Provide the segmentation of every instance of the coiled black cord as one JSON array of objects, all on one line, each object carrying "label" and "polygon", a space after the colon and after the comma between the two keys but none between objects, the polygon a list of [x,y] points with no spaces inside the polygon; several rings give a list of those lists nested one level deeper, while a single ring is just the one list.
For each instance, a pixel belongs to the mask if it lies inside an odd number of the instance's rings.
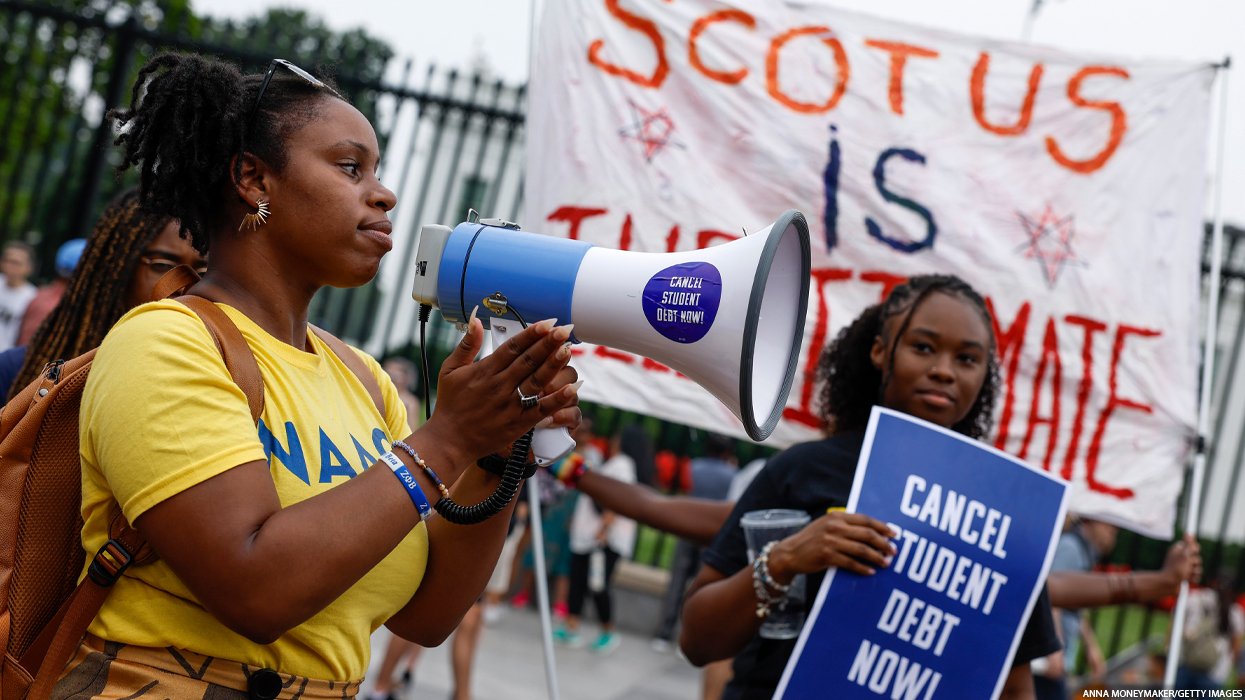
[{"label": "coiled black cord", "polygon": [[479,503],[471,506],[462,506],[448,497],[444,497],[434,505],[435,510],[451,523],[465,525],[480,523],[500,513],[516,495],[522,480],[534,431],[530,430],[514,442],[500,482],[493,493]]},{"label": "coiled black cord", "polygon": [[[482,501],[470,506],[463,506],[447,496],[442,498],[434,505],[434,509],[449,522],[461,525],[478,524],[498,514],[513,500],[523,480],[534,432],[530,430],[514,442],[501,477],[501,481],[492,493]],[[423,388],[426,421],[431,415],[430,384],[428,377],[428,358],[425,337],[425,328],[431,312],[431,305],[421,303],[419,310],[421,355],[424,381]],[[520,323],[526,327],[520,316]]]}]

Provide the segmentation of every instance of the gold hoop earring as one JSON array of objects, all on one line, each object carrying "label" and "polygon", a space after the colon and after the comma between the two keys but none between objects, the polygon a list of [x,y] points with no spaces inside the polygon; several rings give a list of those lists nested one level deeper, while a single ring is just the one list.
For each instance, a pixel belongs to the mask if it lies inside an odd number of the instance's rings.
[{"label": "gold hoop earring", "polygon": [[254,231],[265,224],[270,213],[268,200],[262,197],[257,199],[255,204],[256,212],[245,214],[238,228],[239,231]]}]

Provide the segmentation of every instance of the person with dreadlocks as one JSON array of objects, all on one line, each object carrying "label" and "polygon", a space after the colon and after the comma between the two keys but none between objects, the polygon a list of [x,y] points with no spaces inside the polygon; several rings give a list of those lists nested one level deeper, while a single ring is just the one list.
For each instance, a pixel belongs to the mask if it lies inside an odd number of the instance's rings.
[{"label": "person with dreadlocks", "polygon": [[166,216],[154,215],[141,208],[137,188],[124,191],[105,207],[83,249],[64,295],[34,333],[29,344],[0,353],[0,384],[11,398],[37,378],[48,363],[54,360],[72,358],[98,346],[114,323],[133,307],[150,300],[153,288],[163,274],[178,265],[186,265],[201,273],[206,272],[206,258],[192,247],[189,241],[180,235],[178,222]]},{"label": "person with dreadlocks", "polygon": [[[886,524],[864,514],[832,510],[847,503],[871,408],[877,404],[910,414],[979,440],[990,430],[998,376],[992,322],[982,297],[965,282],[950,275],[920,275],[895,288],[883,303],[870,307],[842,331],[820,359],[818,370],[824,383],[820,404],[829,437],[792,447],[772,458],[737,502],[725,526],[704,554],[701,571],[693,582],[684,605],[681,646],[688,659],[697,665],[734,656],[734,675],[723,697],[732,700],[771,697],[797,641],[763,639],[758,636],[757,596],[740,518],[749,511],[773,508],[793,508],[806,511],[814,519],[802,531],[779,542],[768,554],[768,575],[779,584],[789,584],[797,574],[807,574],[806,596],[816,596],[827,569],[835,566],[867,577],[889,564],[896,551],[890,539],[896,536]],[[1002,697],[1033,697],[1033,682],[1028,662],[1060,648],[1045,592],[1031,613]]]},{"label": "person with dreadlocks", "polygon": [[257,421],[200,318],[176,300],[144,304],[118,320],[98,350],[81,400],[82,540],[89,553],[106,544],[115,506],[145,538],[158,560],[123,569],[52,697],[354,697],[369,663],[371,634],[381,625],[421,645],[440,645],[479,596],[501,551],[512,504],[489,500],[497,516],[469,526],[431,515],[434,508],[463,522],[476,512],[455,505],[485,502],[502,481],[485,455],[509,453],[512,444],[537,424],[574,428],[580,417],[575,371],[568,366],[570,328],[551,319],[534,323],[477,363],[484,327],[472,314],[462,340],[440,367],[437,410],[413,432],[395,386],[372,357],[352,348],[337,350],[307,322],[311,298],[324,286],[353,287],[372,281],[392,243],[389,216],[397,197],[379,181],[380,146],[372,126],[333,86],[278,58],[261,74],[243,75],[230,63],[194,55],[164,54],[140,69],[130,108],[116,112],[123,167],[139,167],[141,204],[154,214],[177,219],[197,250],[211,255],[211,267],[190,293],[208,299],[236,325],[259,366],[265,398]]}]

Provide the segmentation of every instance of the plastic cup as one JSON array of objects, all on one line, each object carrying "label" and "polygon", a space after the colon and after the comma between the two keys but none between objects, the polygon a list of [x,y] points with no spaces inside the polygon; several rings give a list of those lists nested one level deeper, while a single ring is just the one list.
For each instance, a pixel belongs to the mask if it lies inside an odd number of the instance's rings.
[{"label": "plastic cup", "polygon": [[[810,517],[806,512],[792,509],[770,509],[748,512],[742,516],[740,522],[745,534],[749,562],[753,562],[759,553],[769,542],[783,539],[798,532],[809,523]],[[759,635],[768,639],[789,639],[797,637],[805,620],[805,576],[801,574],[795,576],[784,600],[772,605],[768,616],[761,626]]]}]

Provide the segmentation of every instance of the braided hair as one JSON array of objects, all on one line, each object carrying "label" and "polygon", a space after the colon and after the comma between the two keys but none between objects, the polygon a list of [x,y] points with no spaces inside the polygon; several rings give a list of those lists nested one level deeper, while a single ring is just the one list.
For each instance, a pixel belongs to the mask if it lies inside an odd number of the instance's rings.
[{"label": "braided hair", "polygon": [[[998,364],[992,321],[984,300],[970,285],[954,275],[919,275],[896,287],[884,302],[871,306],[840,332],[822,354],[818,362],[817,376],[822,385],[820,404],[822,417],[831,432],[863,429],[867,423],[871,407],[880,400],[885,374],[873,365],[870,355],[875,340],[879,338],[888,343],[888,362],[892,362],[896,344],[907,328],[916,309],[930,294],[941,293],[968,301],[979,313],[990,335],[986,376],[980,391],[968,414],[950,428],[977,440],[988,434],[993,426],[993,409],[999,382]],[[892,337],[885,337],[886,320],[903,313],[902,321]]]},{"label": "braided hair", "polygon": [[142,251],[168,223],[168,217],[155,215],[143,209],[136,189],[130,189],[122,193],[107,206],[97,221],[67,288],[58,304],[37,329],[28,346],[24,362],[8,392],[9,399],[36,378],[47,364],[54,360],[72,358],[98,346],[109,329],[130,307],[127,293]]},{"label": "braided hair", "polygon": [[123,148],[119,171],[136,164],[140,172],[140,189],[143,206],[156,214],[178,219],[198,253],[208,253],[211,232],[222,227],[228,211],[221,203],[228,201],[241,170],[240,154],[249,151],[280,173],[287,163],[286,139],[318,114],[317,100],[336,95],[334,86],[318,87],[287,70],[276,70],[257,104],[263,74],[242,75],[234,65],[217,59],[190,54],[165,53],[154,58],[140,70],[133,91],[130,110],[111,110],[108,116],[117,120],[120,131],[115,143]]}]

